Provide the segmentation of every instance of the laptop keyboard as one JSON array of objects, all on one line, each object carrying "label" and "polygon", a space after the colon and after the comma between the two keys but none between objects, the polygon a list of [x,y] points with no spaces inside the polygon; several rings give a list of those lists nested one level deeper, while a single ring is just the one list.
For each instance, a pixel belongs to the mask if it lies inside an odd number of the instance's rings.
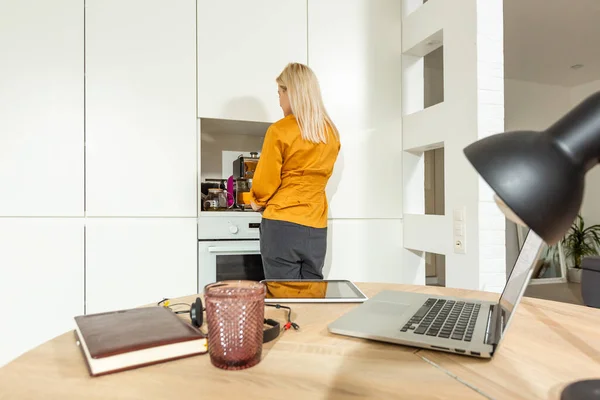
[{"label": "laptop keyboard", "polygon": [[480,304],[449,300],[429,298],[413,316],[401,330],[403,332],[411,331],[416,334],[446,338],[457,340],[471,341],[480,308]]}]

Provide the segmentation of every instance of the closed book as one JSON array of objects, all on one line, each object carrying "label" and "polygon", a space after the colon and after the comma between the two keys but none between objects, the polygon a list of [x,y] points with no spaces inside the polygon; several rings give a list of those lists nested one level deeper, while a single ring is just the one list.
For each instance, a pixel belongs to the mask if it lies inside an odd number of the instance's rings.
[{"label": "closed book", "polygon": [[207,340],[205,334],[180,318],[167,308],[163,307],[147,307],[84,315],[75,317],[75,332],[90,374],[96,376],[111,373],[205,353],[207,352]]}]

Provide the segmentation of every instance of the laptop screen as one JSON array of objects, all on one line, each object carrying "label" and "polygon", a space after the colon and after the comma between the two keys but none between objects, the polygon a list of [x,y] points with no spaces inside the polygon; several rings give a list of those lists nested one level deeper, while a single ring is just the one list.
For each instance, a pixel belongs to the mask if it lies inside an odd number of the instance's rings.
[{"label": "laptop screen", "polygon": [[528,233],[525,241],[506,284],[503,292],[499,300],[502,312],[503,326],[505,330],[511,318],[514,310],[521,298],[528,284],[534,265],[537,260],[544,241],[530,229]]}]

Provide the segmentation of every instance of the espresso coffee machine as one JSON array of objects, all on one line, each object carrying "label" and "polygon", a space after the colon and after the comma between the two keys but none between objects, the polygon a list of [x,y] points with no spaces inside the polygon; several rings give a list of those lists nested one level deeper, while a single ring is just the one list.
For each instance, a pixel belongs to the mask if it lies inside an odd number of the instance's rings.
[{"label": "espresso coffee machine", "polygon": [[233,173],[234,179],[252,179],[258,163],[259,159],[257,152],[251,152],[250,157],[246,157],[241,154],[233,163]]},{"label": "espresso coffee machine", "polygon": [[259,159],[257,152],[251,152],[249,158],[241,155],[233,162],[234,194],[236,205],[239,208],[246,210],[250,210],[251,208],[250,191],[252,187],[252,181]]}]

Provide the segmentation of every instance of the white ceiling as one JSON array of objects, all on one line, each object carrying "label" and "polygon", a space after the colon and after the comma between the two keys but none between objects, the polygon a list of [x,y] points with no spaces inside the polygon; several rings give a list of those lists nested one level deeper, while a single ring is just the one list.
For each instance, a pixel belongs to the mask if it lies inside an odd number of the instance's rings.
[{"label": "white ceiling", "polygon": [[[600,79],[600,0],[504,0],[504,46],[505,78],[523,80],[541,83],[568,86],[574,86]],[[582,68],[574,70],[569,67],[576,64],[583,64]]]}]

